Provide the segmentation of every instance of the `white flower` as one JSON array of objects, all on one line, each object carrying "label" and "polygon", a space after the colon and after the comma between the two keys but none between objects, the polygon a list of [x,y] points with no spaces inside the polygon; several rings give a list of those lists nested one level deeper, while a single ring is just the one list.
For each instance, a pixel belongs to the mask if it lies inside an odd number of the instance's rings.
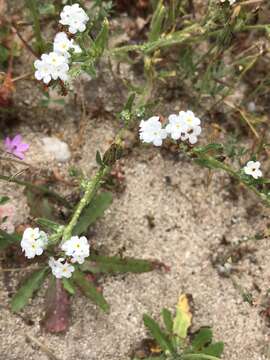
[{"label": "white flower", "polygon": [[88,241],[86,237],[82,237],[74,236],[73,237],[62,244],[61,249],[66,252],[64,253],[68,256],[72,256],[71,262],[73,263],[77,262],[80,264],[84,263],[85,258],[89,256],[90,252],[90,247]]},{"label": "white flower", "polygon": [[188,130],[186,136],[188,140],[191,143],[189,144],[194,144],[198,141],[198,137],[201,133],[201,127],[199,126],[196,126],[188,128]]},{"label": "white flower", "polygon": [[60,32],[56,34],[54,41],[53,48],[54,52],[61,54],[68,58],[70,57],[69,49],[70,50],[72,50],[73,49],[75,53],[77,53],[81,52],[81,49],[79,45],[75,44],[73,39],[70,40],[65,32]]},{"label": "white flower", "polygon": [[58,78],[64,81],[68,80],[68,74],[69,66],[67,62],[67,58],[63,55],[56,52],[51,52],[48,54],[44,54],[41,56],[41,60],[36,60],[34,65],[37,70],[35,73],[35,77],[39,80],[43,80],[44,83],[48,84],[52,79],[57,80]]},{"label": "white flower", "polygon": [[36,69],[35,76],[38,81],[43,80],[44,83],[47,84],[51,81],[52,78],[51,73],[51,67],[49,63],[48,62],[48,54],[42,54],[41,56],[41,60],[37,60],[34,62],[34,66]]},{"label": "white flower", "polygon": [[51,67],[51,75],[54,80],[56,80],[59,78],[64,81],[68,80],[68,75],[69,65],[68,65],[66,57],[61,54],[59,54],[55,52],[52,52],[48,54],[48,58],[47,60]]},{"label": "white flower", "polygon": [[57,260],[56,260],[52,257],[50,257],[49,262],[49,266],[51,267],[53,275],[57,278],[59,279],[65,277],[65,278],[69,278],[71,277],[74,270],[75,270],[74,266],[70,264],[62,258],[60,258]]},{"label": "white flower", "polygon": [[192,111],[188,110],[189,111],[181,111],[179,112],[179,116],[180,120],[184,122],[190,127],[192,127],[199,126],[201,123],[200,119],[196,117]]},{"label": "white flower", "polygon": [[152,143],[156,146],[161,146],[162,144],[163,139],[167,138],[167,133],[165,129],[162,128],[162,125],[160,121],[158,116],[153,116],[146,121],[142,120],[140,124],[140,139],[144,142],[148,143]]},{"label": "white flower", "polygon": [[71,5],[67,5],[65,6],[60,14],[61,20],[59,21],[62,25],[66,25],[69,26],[69,32],[73,34],[74,34],[78,31],[81,32],[85,31],[86,27],[86,23],[88,22],[89,18],[85,11],[78,5],[80,4],[75,4]]},{"label": "white flower", "polygon": [[40,255],[42,254],[45,247],[47,246],[48,240],[47,236],[45,232],[39,230],[39,228],[28,228],[24,230],[23,236],[21,242],[21,246],[24,253],[25,251],[25,256],[30,259],[35,257],[36,255]]},{"label": "white flower", "polygon": [[196,117],[192,111],[188,110],[189,111],[180,111],[178,115],[173,114],[169,116],[169,123],[166,127],[167,133],[171,135],[172,139],[176,140],[181,139],[182,141],[189,140],[190,144],[194,144],[198,141],[198,137],[201,133],[200,119]]},{"label": "white flower", "polygon": [[186,140],[187,138],[188,125],[182,120],[181,120],[180,116],[173,114],[169,116],[169,123],[166,127],[166,132],[171,135],[172,139],[176,140],[180,139],[182,140]]},{"label": "white flower", "polygon": [[244,168],[244,170],[245,174],[250,175],[254,178],[257,179],[261,177],[262,177],[262,170],[261,172],[260,167],[261,165],[259,161],[249,161]]}]

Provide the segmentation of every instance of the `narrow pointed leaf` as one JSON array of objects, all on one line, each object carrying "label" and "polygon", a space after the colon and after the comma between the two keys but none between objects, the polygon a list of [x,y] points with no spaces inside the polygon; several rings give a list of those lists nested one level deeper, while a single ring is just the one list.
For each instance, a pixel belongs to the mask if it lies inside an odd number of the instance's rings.
[{"label": "narrow pointed leaf", "polygon": [[204,349],[203,352],[205,354],[211,355],[212,356],[221,357],[222,354],[224,350],[224,343],[222,342],[218,342],[211,344]]},{"label": "narrow pointed leaf", "polygon": [[151,271],[155,269],[155,263],[151,261],[138,259],[126,258],[121,258],[116,256],[110,257],[94,255],[91,254],[89,260],[84,262],[84,263],[80,268],[84,271],[89,271],[93,273],[109,273],[113,274],[118,273],[126,273],[130,272],[135,273],[142,273]]},{"label": "narrow pointed leaf", "polygon": [[41,269],[40,269],[33,272],[14,296],[11,301],[11,308],[13,312],[17,312],[21,310],[28,302],[31,297],[33,297],[34,293],[40,288],[48,274],[48,268],[46,267]]},{"label": "narrow pointed leaf", "polygon": [[147,327],[151,334],[160,346],[164,351],[168,351],[172,354],[175,353],[174,349],[172,344],[166,335],[160,328],[158,324],[150,317],[146,314],[144,314],[143,318],[145,326]]},{"label": "narrow pointed leaf", "polygon": [[99,194],[98,194],[84,210],[81,215],[78,222],[73,231],[74,236],[75,235],[79,235],[87,231],[88,227],[93,224],[96,220],[102,216],[107,208],[111,205],[112,201],[112,194],[109,192],[104,192]]},{"label": "narrow pointed leaf", "polygon": [[173,320],[171,312],[167,309],[164,308],[162,311],[162,315],[165,326],[169,334],[171,334],[173,331]]},{"label": "narrow pointed leaf", "polygon": [[206,328],[201,328],[195,336],[191,344],[194,351],[199,351],[212,342],[212,331],[210,328],[204,327]]},{"label": "narrow pointed leaf", "polygon": [[109,309],[109,305],[103,296],[95,287],[91,282],[86,279],[84,274],[80,271],[77,268],[74,273],[72,278],[75,283],[79,289],[83,292],[84,295],[90,299],[101,308],[104,312],[108,312]]},{"label": "narrow pointed leaf", "polygon": [[56,232],[63,226],[53,221],[43,218],[38,218],[36,221],[37,224],[47,229],[48,229],[52,230]]},{"label": "narrow pointed leaf", "polygon": [[62,284],[65,290],[71,295],[75,295],[76,291],[76,290],[73,283],[71,279],[63,278],[62,280]]}]

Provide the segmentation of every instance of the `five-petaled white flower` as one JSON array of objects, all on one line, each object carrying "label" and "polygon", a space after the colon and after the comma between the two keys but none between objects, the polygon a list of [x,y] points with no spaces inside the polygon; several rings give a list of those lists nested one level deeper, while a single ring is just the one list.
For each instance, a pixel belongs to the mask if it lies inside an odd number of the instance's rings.
[{"label": "five-petaled white flower", "polygon": [[85,31],[86,27],[86,23],[88,22],[89,18],[85,11],[76,3],[76,4],[71,5],[67,5],[65,6],[60,14],[61,20],[59,21],[62,25],[66,25],[69,26],[69,32],[73,34],[77,32],[81,32]]},{"label": "five-petaled white flower", "polygon": [[47,246],[48,240],[47,236],[45,232],[39,230],[39,228],[33,228],[35,229],[28,227],[30,228],[25,229],[21,242],[21,246],[24,253],[25,251],[25,256],[29,259],[33,258],[37,255],[41,255],[43,252],[45,247]]},{"label": "five-petaled white flower", "polygon": [[156,146],[161,146],[162,144],[163,139],[167,138],[167,133],[165,129],[162,128],[162,125],[160,121],[158,116],[154,116],[145,121],[143,119],[140,124],[140,139],[144,142],[148,143],[152,143]]},{"label": "five-petaled white flower", "polygon": [[85,258],[89,256],[90,252],[90,246],[86,237],[84,237],[72,236],[69,240],[65,241],[62,245],[61,248],[65,253],[67,256],[71,256],[72,257],[71,262],[73,263],[77,262],[81,264],[84,262]]},{"label": "five-petaled white flower", "polygon": [[262,170],[261,172],[260,167],[261,165],[259,161],[248,161],[244,169],[245,174],[250,175],[254,178],[257,179],[261,177],[262,177]]},{"label": "five-petaled white flower", "polygon": [[57,33],[54,40],[53,47],[54,52],[61,54],[68,58],[70,57],[70,52],[68,51],[72,50],[76,53],[82,52],[81,51],[81,49],[79,45],[75,44],[73,39],[69,39],[66,33],[64,32],[60,32],[58,33]]},{"label": "five-petaled white flower", "polygon": [[52,272],[55,277],[59,279],[64,277],[66,278],[70,278],[75,269],[73,265],[70,264],[62,258],[60,258],[57,260],[56,260],[52,257],[50,257],[49,261],[49,265],[51,268]]},{"label": "five-petaled white flower", "polygon": [[34,67],[36,68],[35,74],[35,78],[40,81],[41,80],[43,80],[44,83],[47,84],[52,80],[51,70],[51,66],[48,61],[48,54],[42,54],[40,60],[36,60],[34,63]]},{"label": "five-petaled white flower", "polygon": [[180,118],[180,116],[173,114],[169,116],[168,121],[169,119],[169,123],[165,128],[167,133],[171,135],[172,139],[176,140],[180,139],[182,140],[186,140],[187,138],[188,125]]},{"label": "five-petaled white flower", "polygon": [[188,140],[190,144],[194,144],[198,141],[198,137],[201,133],[201,123],[200,119],[196,117],[192,111],[188,110],[189,111],[179,111],[179,115],[173,114],[169,116],[169,123],[166,127],[167,133],[171,135],[172,139],[177,140],[179,139],[183,141]]},{"label": "five-petaled white flower", "polygon": [[67,62],[67,58],[62,54],[55,52],[51,52],[48,54],[44,54],[41,56],[41,60],[37,60],[33,63],[36,69],[35,76],[38,80],[43,80],[44,83],[48,84],[52,79],[57,80],[58,78],[64,81],[68,80],[68,74],[69,66]]}]

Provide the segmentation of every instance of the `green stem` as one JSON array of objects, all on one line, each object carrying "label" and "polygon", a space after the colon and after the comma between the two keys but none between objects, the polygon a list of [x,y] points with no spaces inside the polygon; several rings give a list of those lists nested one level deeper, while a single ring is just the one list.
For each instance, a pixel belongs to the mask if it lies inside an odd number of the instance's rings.
[{"label": "green stem", "polygon": [[63,241],[65,241],[71,238],[73,229],[77,223],[80,216],[83,210],[92,200],[101,184],[103,179],[108,173],[111,167],[107,166],[102,166],[97,173],[91,180],[87,182],[84,195],[81,199],[77,206],[77,207],[69,223],[66,227],[63,233]]},{"label": "green stem", "polygon": [[44,186],[39,185],[35,185],[26,181],[22,180],[19,180],[15,178],[6,176],[4,175],[0,175],[0,180],[2,180],[24,186],[30,189],[33,189],[38,191],[46,195],[56,199],[57,201],[63,205],[68,208],[71,208],[71,206],[67,200],[58,194]]},{"label": "green stem", "polygon": [[45,51],[46,45],[42,37],[40,25],[39,14],[37,3],[37,1],[35,0],[26,0],[26,5],[31,13],[31,14],[33,18],[33,24],[34,32],[38,47],[38,52],[41,54]]},{"label": "green stem", "polygon": [[240,174],[230,167],[229,165],[225,164],[210,156],[201,156],[193,152],[198,159],[206,160],[208,162],[213,165],[213,168],[217,168],[222,170],[224,171],[237,180],[246,187],[253,191],[261,200],[266,206],[270,207],[270,203],[269,199],[267,199],[266,195],[262,193],[253,185],[249,184],[241,178]]},{"label": "green stem", "polygon": [[184,354],[182,357],[183,360],[187,360],[190,359],[192,360],[197,358],[197,359],[214,360],[220,360],[220,358],[210,355],[204,354]]}]

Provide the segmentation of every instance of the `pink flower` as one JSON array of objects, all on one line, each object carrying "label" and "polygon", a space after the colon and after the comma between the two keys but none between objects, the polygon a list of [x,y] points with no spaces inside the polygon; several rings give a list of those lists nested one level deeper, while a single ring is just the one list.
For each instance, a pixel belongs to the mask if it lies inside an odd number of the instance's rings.
[{"label": "pink flower", "polygon": [[4,144],[6,152],[10,153],[22,160],[25,158],[24,152],[28,150],[29,146],[29,144],[24,143],[23,144],[21,135],[17,135],[12,139],[8,137],[5,139]]}]

